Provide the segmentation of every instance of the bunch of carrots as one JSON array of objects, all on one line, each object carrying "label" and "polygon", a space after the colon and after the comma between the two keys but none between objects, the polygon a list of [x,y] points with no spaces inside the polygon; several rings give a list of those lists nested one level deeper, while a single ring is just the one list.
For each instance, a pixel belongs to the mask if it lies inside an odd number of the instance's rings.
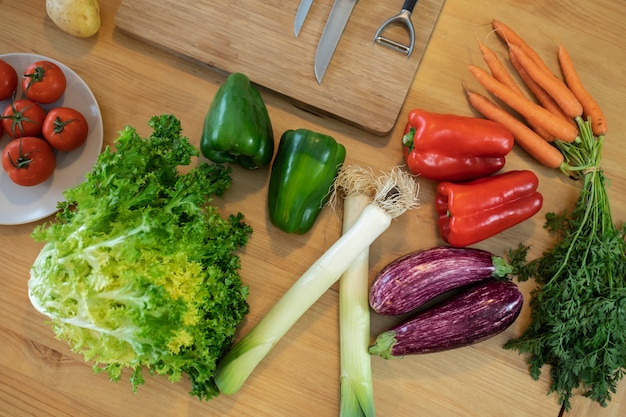
[{"label": "bunch of carrots", "polygon": [[557,168],[566,171],[572,168],[555,140],[567,143],[573,143],[579,135],[578,120],[583,117],[589,119],[595,136],[604,136],[607,132],[606,119],[599,105],[585,88],[573,64],[571,57],[563,45],[558,47],[558,59],[564,80],[556,76],[533,48],[508,26],[497,20],[493,20],[492,26],[496,34],[506,43],[511,64],[536,101],[525,95],[507,68],[499,59],[495,52],[479,41],[480,50],[489,72],[475,65],[470,65],[469,70],[476,80],[489,92],[518,113],[525,121],[521,120],[482,94],[466,88],[471,105],[486,118],[496,121],[507,127],[513,134],[517,144],[543,165],[550,168]]},{"label": "bunch of carrots", "polygon": [[558,394],[562,413],[570,408],[570,399],[576,391],[605,406],[616,391],[618,383],[626,373],[626,224],[618,228],[613,221],[606,187],[608,182],[600,165],[604,140],[607,130],[606,119],[598,104],[584,87],[565,48],[561,45],[557,51],[562,77],[557,76],[528,44],[510,28],[495,19],[492,23],[494,31],[506,43],[511,64],[535,99],[528,98],[494,52],[481,43],[480,48],[489,72],[473,65],[468,68],[475,78],[487,91],[516,112],[515,116],[494,100],[466,88],[470,104],[485,117],[505,125],[513,134],[517,143],[544,166],[561,170],[569,177],[581,181],[581,189],[573,209],[546,215],[545,228],[556,236],[553,246],[538,258],[528,262],[526,258],[529,248],[521,244],[508,252],[517,279],[521,282],[531,278],[540,285],[531,292],[529,325],[520,336],[507,342],[504,347],[528,355],[531,377],[538,379],[543,365],[550,366],[551,383],[548,392]]}]

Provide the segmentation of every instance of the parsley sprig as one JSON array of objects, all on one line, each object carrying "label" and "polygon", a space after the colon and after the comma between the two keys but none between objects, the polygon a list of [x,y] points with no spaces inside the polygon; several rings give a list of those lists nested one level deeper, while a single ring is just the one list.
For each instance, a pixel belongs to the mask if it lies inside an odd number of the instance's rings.
[{"label": "parsley sprig", "polygon": [[520,337],[509,341],[504,347],[528,355],[531,377],[538,379],[544,365],[550,365],[551,384],[548,393],[556,393],[563,408],[569,411],[571,398],[577,391],[606,407],[624,374],[626,367],[626,227],[618,228],[613,221],[607,190],[607,180],[600,165],[604,136],[595,137],[591,131],[590,123],[579,118],[577,122],[580,130],[580,138],[572,144],[557,142],[571,169],[567,174],[582,179],[582,188],[573,210],[547,214],[545,228],[556,236],[555,245],[539,258],[526,262],[529,247],[522,245],[509,251],[509,257],[519,281],[533,279],[540,285],[531,292],[531,309],[530,324]]}]

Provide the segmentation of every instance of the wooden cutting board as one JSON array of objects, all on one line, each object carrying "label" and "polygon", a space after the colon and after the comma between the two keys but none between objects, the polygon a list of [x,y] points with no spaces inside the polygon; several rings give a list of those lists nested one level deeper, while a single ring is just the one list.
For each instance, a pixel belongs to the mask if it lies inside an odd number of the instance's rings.
[{"label": "wooden cutting board", "polygon": [[[445,0],[420,0],[411,15],[416,34],[414,50],[410,57],[395,50],[373,42],[376,31],[385,20],[399,13],[403,4],[402,0],[391,1],[361,0],[355,6],[322,82],[318,83],[314,74],[314,59],[318,43],[334,0],[315,0],[299,35],[295,38],[293,24],[299,1],[270,0],[181,2],[177,0],[122,0],[115,19],[116,26],[125,32],[178,54],[208,65],[219,71],[244,73],[255,83],[287,97],[308,110],[331,116],[377,135],[385,135],[393,128],[420,62]],[[395,25],[384,35],[402,44],[408,44],[408,35],[399,25]]]}]

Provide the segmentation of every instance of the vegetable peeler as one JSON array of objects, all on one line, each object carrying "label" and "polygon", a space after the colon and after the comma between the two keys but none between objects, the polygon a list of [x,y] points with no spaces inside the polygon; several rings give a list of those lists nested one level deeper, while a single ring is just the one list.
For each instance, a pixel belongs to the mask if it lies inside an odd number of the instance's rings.
[{"label": "vegetable peeler", "polygon": [[[414,28],[411,19],[412,12],[418,0],[405,0],[403,7],[399,13],[385,21],[379,28],[374,37],[374,42],[378,43],[404,53],[408,56],[410,56],[413,50],[415,38]],[[403,44],[389,38],[383,36],[383,32],[394,24],[398,24],[404,26],[408,32],[410,41],[408,45]]]}]

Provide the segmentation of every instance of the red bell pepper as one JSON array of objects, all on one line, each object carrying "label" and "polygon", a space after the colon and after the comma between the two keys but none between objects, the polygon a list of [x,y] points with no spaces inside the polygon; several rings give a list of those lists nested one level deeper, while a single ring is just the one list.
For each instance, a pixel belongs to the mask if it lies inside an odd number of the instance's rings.
[{"label": "red bell pepper", "polygon": [[405,160],[411,173],[437,181],[465,181],[483,177],[496,173],[505,165],[505,156],[513,149],[514,139],[512,133],[501,124],[487,119],[444,114],[431,113],[420,109],[410,111],[402,142]]},{"label": "red bell pepper", "polygon": [[537,191],[538,183],[538,178],[533,172],[526,170],[519,170],[458,184],[447,182],[442,182],[438,184],[435,203],[438,216],[438,226],[440,234],[443,240],[452,246],[461,247],[471,245],[501,232],[531,217],[539,211],[543,203],[543,196]]}]

